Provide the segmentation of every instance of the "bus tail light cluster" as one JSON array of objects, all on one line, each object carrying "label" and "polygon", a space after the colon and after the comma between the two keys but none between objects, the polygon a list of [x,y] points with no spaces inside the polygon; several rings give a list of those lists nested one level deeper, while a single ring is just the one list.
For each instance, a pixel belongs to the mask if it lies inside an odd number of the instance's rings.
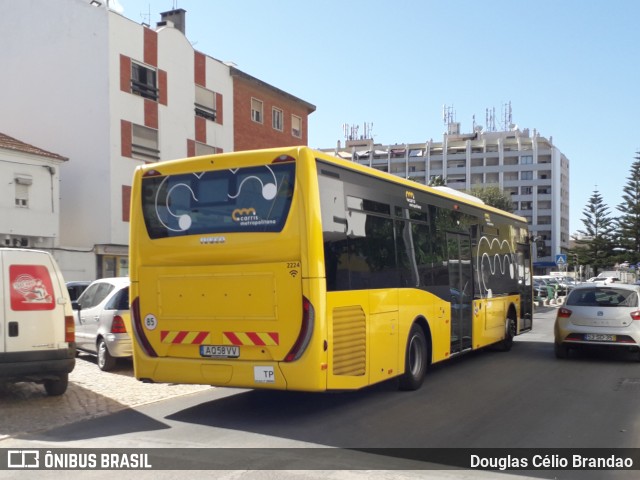
[{"label": "bus tail light cluster", "polygon": [[302,322],[300,332],[296,341],[292,348],[285,357],[284,362],[292,362],[298,360],[302,355],[308,346],[310,342],[314,327],[315,315],[314,307],[307,298],[303,296],[303,309]]},{"label": "bus tail light cluster", "polygon": [[139,297],[136,297],[131,304],[131,313],[133,320],[132,322],[135,338],[137,342],[143,349],[148,356],[153,357],[157,357],[157,354],[146,337],[143,330],[142,321],[140,314]]}]

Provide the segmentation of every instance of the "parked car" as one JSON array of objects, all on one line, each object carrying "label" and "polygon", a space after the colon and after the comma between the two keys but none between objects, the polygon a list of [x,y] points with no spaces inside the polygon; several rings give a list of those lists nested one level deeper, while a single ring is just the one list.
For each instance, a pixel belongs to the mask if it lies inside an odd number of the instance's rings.
[{"label": "parked car", "polygon": [[533,281],[533,287],[534,297],[539,298],[547,298],[548,296],[548,292],[547,285],[544,281],[540,279],[534,278]]},{"label": "parked car", "polygon": [[73,306],[76,332],[76,343],[77,349],[97,356],[97,364],[101,370],[108,371],[115,367],[118,358],[132,356],[132,341],[125,327],[130,322],[129,299],[129,279],[125,277],[99,279],[91,283],[75,302],[71,302]]},{"label": "parked car", "polygon": [[90,281],[67,281],[66,285],[71,301],[77,300],[80,295],[90,284]]},{"label": "parked car", "polygon": [[569,292],[575,287],[581,283],[577,282],[574,278],[567,276],[560,276],[556,278],[560,284],[564,289],[565,291],[565,296]]},{"label": "parked car", "polygon": [[[538,281],[540,285],[545,285],[546,287],[550,287],[551,293],[548,297],[555,297],[559,295],[566,295],[568,289],[560,283],[556,277],[550,276],[534,276],[534,282]],[[549,288],[546,289],[549,291]]]},{"label": "parked car", "polygon": [[580,285],[574,288],[567,297],[563,307],[558,310],[554,326],[555,348],[556,357],[564,359],[568,356],[570,349],[593,345],[628,349],[636,352],[640,352],[640,286],[621,284],[613,284],[607,285],[596,283]]},{"label": "parked car", "polygon": [[73,319],[70,301],[63,277],[58,265],[50,253],[36,250],[12,248],[0,248],[0,382],[31,382],[42,383],[48,395],[53,396],[62,395],[67,390],[69,374],[74,369],[76,352]]}]

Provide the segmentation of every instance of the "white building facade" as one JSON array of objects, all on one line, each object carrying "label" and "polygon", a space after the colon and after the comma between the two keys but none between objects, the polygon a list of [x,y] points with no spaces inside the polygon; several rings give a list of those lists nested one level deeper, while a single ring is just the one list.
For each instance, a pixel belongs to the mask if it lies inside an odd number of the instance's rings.
[{"label": "white building facade", "polygon": [[[106,8],[104,3],[96,8],[86,0],[55,2],[40,0],[0,1],[4,13],[0,18],[0,31],[4,40],[0,55],[3,73],[0,77],[0,132],[59,153],[70,160],[59,165],[50,179],[56,183],[55,198],[60,200],[60,229],[46,228],[56,240],[50,247],[68,281],[128,274],[129,196],[133,172],[137,166],[152,161],[233,150],[233,82],[228,65],[195,51],[185,35],[170,19],[184,21],[184,11],[175,11],[177,18],[169,16],[155,29],[136,23]],[[2,171],[3,180],[14,174]],[[23,233],[32,231],[24,224]],[[44,168],[39,173],[50,177]],[[58,175],[62,184],[57,191]]]},{"label": "white building facade", "polygon": [[2,184],[0,191],[0,246],[7,247],[50,249],[58,246],[60,233],[59,221],[60,213],[60,169],[68,159],[57,154],[47,151],[0,133],[0,180]]},{"label": "white building facade", "polygon": [[535,131],[531,135],[528,129],[521,130],[515,127],[508,131],[484,131],[478,127],[473,133],[461,134],[459,123],[450,123],[442,141],[391,145],[377,145],[371,139],[348,140],[343,148],[338,141],[337,148],[323,150],[337,156],[425,184],[437,177],[442,178],[448,187],[471,192],[475,187],[496,186],[511,195],[515,213],[527,218],[532,235],[539,237],[544,243],[544,249],[534,254],[534,266],[537,273],[541,274],[556,268],[556,255],[564,253],[569,246],[569,160],[553,143],[551,138],[544,138]]}]

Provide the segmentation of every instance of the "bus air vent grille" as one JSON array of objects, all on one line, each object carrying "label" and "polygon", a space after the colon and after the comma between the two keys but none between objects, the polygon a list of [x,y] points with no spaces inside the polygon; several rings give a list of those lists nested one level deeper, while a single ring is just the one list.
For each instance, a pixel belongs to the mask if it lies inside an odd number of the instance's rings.
[{"label": "bus air vent grille", "polygon": [[366,317],[361,305],[334,308],[333,313],[333,374],[344,376],[363,376],[366,372]]}]

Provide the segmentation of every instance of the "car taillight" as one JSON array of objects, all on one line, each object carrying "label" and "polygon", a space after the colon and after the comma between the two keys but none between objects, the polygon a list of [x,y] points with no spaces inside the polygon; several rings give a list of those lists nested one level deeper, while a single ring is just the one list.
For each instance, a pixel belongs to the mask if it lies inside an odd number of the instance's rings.
[{"label": "car taillight", "polygon": [[562,308],[558,309],[557,316],[557,318],[568,318],[571,316],[572,312],[570,309],[564,307],[560,307]]},{"label": "car taillight", "polygon": [[313,306],[307,298],[303,296],[303,311],[301,329],[298,337],[294,345],[290,351],[286,356],[284,360],[286,362],[290,362],[298,360],[302,355],[310,342],[314,326],[315,312]]},{"label": "car taillight", "polygon": [[76,342],[75,341],[75,330],[74,317],[72,316],[65,316],[65,342],[70,343]]},{"label": "car taillight", "polygon": [[122,317],[118,315],[116,315],[113,319],[111,327],[111,333],[126,333],[126,329],[124,321]]},{"label": "car taillight", "polygon": [[637,310],[630,313],[632,319],[635,320],[640,320],[640,310]]},{"label": "car taillight", "polygon": [[151,357],[157,357],[157,354],[146,337],[144,333],[142,324],[142,320],[140,316],[139,297],[136,297],[131,304],[131,308],[130,311],[132,316],[133,322],[132,320],[133,327],[132,325],[134,335],[137,342],[144,350],[147,355]]}]

